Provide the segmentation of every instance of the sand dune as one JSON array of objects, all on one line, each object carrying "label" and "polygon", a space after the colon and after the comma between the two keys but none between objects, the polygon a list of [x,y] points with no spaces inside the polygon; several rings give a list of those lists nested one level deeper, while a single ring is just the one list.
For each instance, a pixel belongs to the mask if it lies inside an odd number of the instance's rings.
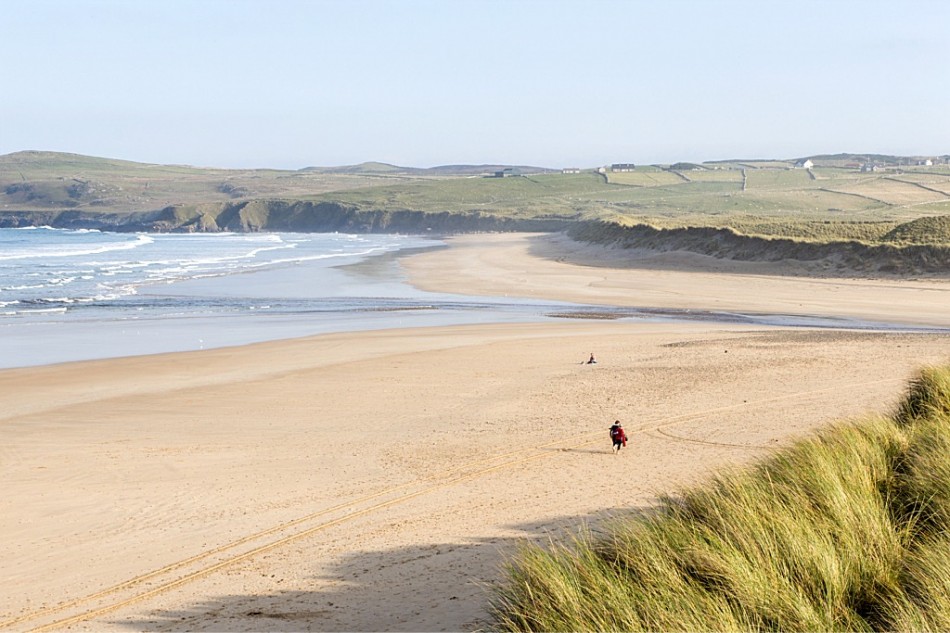
[{"label": "sand dune", "polygon": [[[199,352],[0,371],[2,450],[0,462],[4,488],[0,509],[0,623],[5,631],[48,625],[75,630],[467,630],[486,625],[488,585],[499,577],[498,566],[522,539],[539,539],[650,504],[657,495],[700,480],[716,468],[751,461],[833,420],[890,408],[917,366],[950,359],[950,335],[794,329],[702,323],[567,320],[544,324],[486,325],[344,334]],[[814,280],[770,276],[761,270],[698,272],[680,262],[674,270],[620,267],[609,252],[533,235],[457,237],[448,249],[414,256],[403,263],[413,282],[428,289],[540,297],[618,305],[812,314],[950,327],[950,285],[936,281]],[[632,442],[620,455],[612,455],[606,429],[615,418],[623,421]],[[599,364],[582,364],[593,351]]]}]

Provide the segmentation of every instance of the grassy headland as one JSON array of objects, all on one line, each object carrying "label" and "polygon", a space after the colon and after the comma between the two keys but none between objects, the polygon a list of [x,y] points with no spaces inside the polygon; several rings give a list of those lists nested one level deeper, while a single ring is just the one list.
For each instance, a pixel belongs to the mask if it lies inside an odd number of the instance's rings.
[{"label": "grassy headland", "polygon": [[125,215],[169,207],[214,209],[251,201],[307,202],[337,204],[358,210],[478,213],[515,218],[553,217],[678,225],[721,226],[738,220],[751,227],[785,236],[801,223],[882,224],[885,230],[912,219],[950,214],[950,165],[913,166],[895,156],[880,172],[861,172],[857,162],[843,164],[838,156],[807,169],[795,169],[792,162],[771,161],[717,162],[677,170],[670,166],[638,166],[634,171],[584,170],[577,174],[527,167],[514,168],[515,177],[489,178],[502,166],[446,166],[427,169],[406,168],[378,163],[329,168],[232,170],[149,164],[50,152],[19,152],[0,157],[0,212],[74,210]]},{"label": "grassy headland", "polygon": [[704,486],[662,499],[655,512],[616,519],[601,537],[583,533],[568,542],[549,546],[526,545],[509,567],[507,583],[498,587],[494,609],[499,630],[524,631],[637,630],[690,631],[792,630],[923,631],[950,629],[950,478],[950,367],[924,369],[913,382],[895,415],[845,424],[787,448],[753,469],[722,474]]},{"label": "grassy headland", "polygon": [[142,231],[253,231],[257,230],[452,233],[489,230],[558,231],[570,228],[575,238],[627,247],[692,250],[719,257],[773,261],[793,257],[825,260],[847,270],[855,261],[872,262],[855,270],[898,273],[947,272],[950,268],[950,164],[918,165],[920,161],[897,157],[839,155],[813,158],[811,167],[797,169],[793,161],[737,161],[641,166],[629,171],[587,169],[572,174],[524,166],[507,171],[514,177],[491,177],[505,166],[447,166],[420,170],[376,163],[345,167],[286,170],[230,170],[147,164],[48,152],[20,152],[0,157],[0,226],[43,225]]}]

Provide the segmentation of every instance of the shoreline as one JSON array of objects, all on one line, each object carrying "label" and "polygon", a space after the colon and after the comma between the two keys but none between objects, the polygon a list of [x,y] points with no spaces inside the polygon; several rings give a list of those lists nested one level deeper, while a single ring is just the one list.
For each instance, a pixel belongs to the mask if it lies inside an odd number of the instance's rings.
[{"label": "shoreline", "polygon": [[910,280],[781,276],[767,274],[773,265],[727,262],[691,253],[661,253],[640,257],[627,251],[580,243],[558,234],[502,234],[493,236],[469,235],[444,238],[452,249],[418,255],[403,261],[412,283],[425,290],[437,291],[453,287],[472,294],[519,295],[534,298],[651,309],[708,310],[731,312],[777,313],[805,317],[843,317],[916,326],[950,328],[950,280],[916,279]]},{"label": "shoreline", "polygon": [[[652,504],[657,496],[702,481],[718,469],[746,464],[831,422],[893,407],[918,366],[950,360],[950,334],[851,331],[708,322],[613,321],[587,319],[538,323],[499,323],[345,332],[207,350],[0,370],[4,443],[0,466],[6,493],[0,504],[0,630],[20,630],[84,616],[71,629],[103,631],[214,630],[393,630],[397,632],[488,629],[488,586],[500,577],[499,567],[523,540],[543,541]],[[598,298],[602,305],[657,297],[688,306],[736,282],[688,272],[652,277],[620,269],[598,269],[539,258],[529,250],[531,235],[452,238],[447,248],[398,259],[412,283],[433,289],[449,282],[472,292]],[[833,284],[836,293],[820,295],[827,313],[852,310],[868,316],[898,316],[894,296],[946,297],[937,287]],[[743,296],[744,306],[783,311],[796,287],[757,279]],[[612,455],[606,427],[621,418],[632,441],[622,454]],[[846,302],[858,289],[865,295],[857,309]],[[929,320],[945,302],[914,318]],[[583,364],[592,351],[599,364]]]},{"label": "shoreline", "polygon": [[[581,318],[728,322],[745,324],[897,331],[941,331],[950,325],[939,308],[946,302],[950,282],[916,279],[907,281],[778,276],[769,274],[776,266],[722,261],[690,253],[638,254],[634,252],[576,242],[560,234],[471,234],[438,239],[440,243],[371,255],[355,263],[317,270],[333,281],[334,290],[308,288],[307,266],[241,273],[232,277],[193,280],[146,288],[139,294],[146,300],[216,303],[235,296],[249,305],[216,315],[191,314],[156,316],[134,311],[107,318],[79,314],[26,321],[15,319],[1,322],[0,369],[234,346],[339,332],[495,322],[548,322],[553,318]],[[880,304],[861,309],[867,294],[884,298],[892,309],[882,312]],[[472,247],[482,254],[479,261],[471,261],[467,254]]]},{"label": "shoreline", "polygon": [[[73,302],[60,313],[0,317],[0,369],[225,347],[338,332],[429,326],[482,321],[493,306],[454,294],[428,293],[408,285],[395,262],[395,251],[386,250],[380,253],[347,255],[361,258],[353,263],[332,266],[330,258],[316,258],[237,272],[175,281],[154,281],[140,285],[132,295],[101,305]],[[496,307],[498,322],[529,320],[524,308]],[[417,247],[426,238],[412,237],[400,252],[411,254],[442,247],[439,243]]]}]

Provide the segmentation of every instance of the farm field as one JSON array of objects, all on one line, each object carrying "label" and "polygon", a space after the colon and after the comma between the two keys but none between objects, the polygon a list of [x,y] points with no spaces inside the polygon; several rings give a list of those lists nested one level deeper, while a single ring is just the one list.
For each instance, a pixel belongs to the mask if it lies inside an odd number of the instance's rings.
[{"label": "farm field", "polygon": [[[895,165],[873,172],[862,172],[855,161],[835,157],[806,169],[793,168],[794,161],[741,161],[683,165],[683,170],[654,165],[623,171],[589,169],[575,174],[537,168],[514,168],[512,177],[492,177],[496,166],[453,166],[419,169],[375,163],[333,168],[230,170],[171,165],[156,165],[49,152],[21,152],[0,157],[0,214],[60,211],[81,211],[98,214],[125,214],[174,208],[177,216],[222,213],[227,207],[257,201],[327,203],[361,211],[466,214],[512,219],[604,220],[624,225],[647,223],[665,227],[754,227],[759,234],[818,239],[815,231],[801,226],[822,223],[843,229],[836,237],[861,240],[885,233],[901,222],[950,214],[950,166]],[[876,224],[878,230],[866,231],[869,224]]]}]

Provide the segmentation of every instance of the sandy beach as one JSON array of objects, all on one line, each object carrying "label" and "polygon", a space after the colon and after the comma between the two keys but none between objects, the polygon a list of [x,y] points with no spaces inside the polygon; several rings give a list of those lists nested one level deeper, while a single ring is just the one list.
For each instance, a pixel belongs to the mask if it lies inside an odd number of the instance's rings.
[{"label": "sandy beach", "polygon": [[[73,363],[0,371],[3,494],[0,505],[0,630],[183,631],[459,631],[488,627],[489,586],[501,578],[500,565],[525,540],[554,538],[651,504],[658,496],[698,482],[718,469],[746,464],[837,420],[889,412],[918,366],[950,362],[950,333],[786,328],[719,323],[564,319],[552,323],[472,325],[337,334],[203,351]],[[636,256],[571,242],[560,236],[472,235],[448,239],[448,248],[406,257],[400,264],[412,283],[423,290],[573,301],[599,305],[840,317],[916,327],[950,328],[950,282],[945,280],[843,279],[777,275],[775,267],[730,265],[681,254]],[[612,454],[606,427],[621,419],[632,441],[620,454]],[[583,363],[594,352],[598,364]]]}]

